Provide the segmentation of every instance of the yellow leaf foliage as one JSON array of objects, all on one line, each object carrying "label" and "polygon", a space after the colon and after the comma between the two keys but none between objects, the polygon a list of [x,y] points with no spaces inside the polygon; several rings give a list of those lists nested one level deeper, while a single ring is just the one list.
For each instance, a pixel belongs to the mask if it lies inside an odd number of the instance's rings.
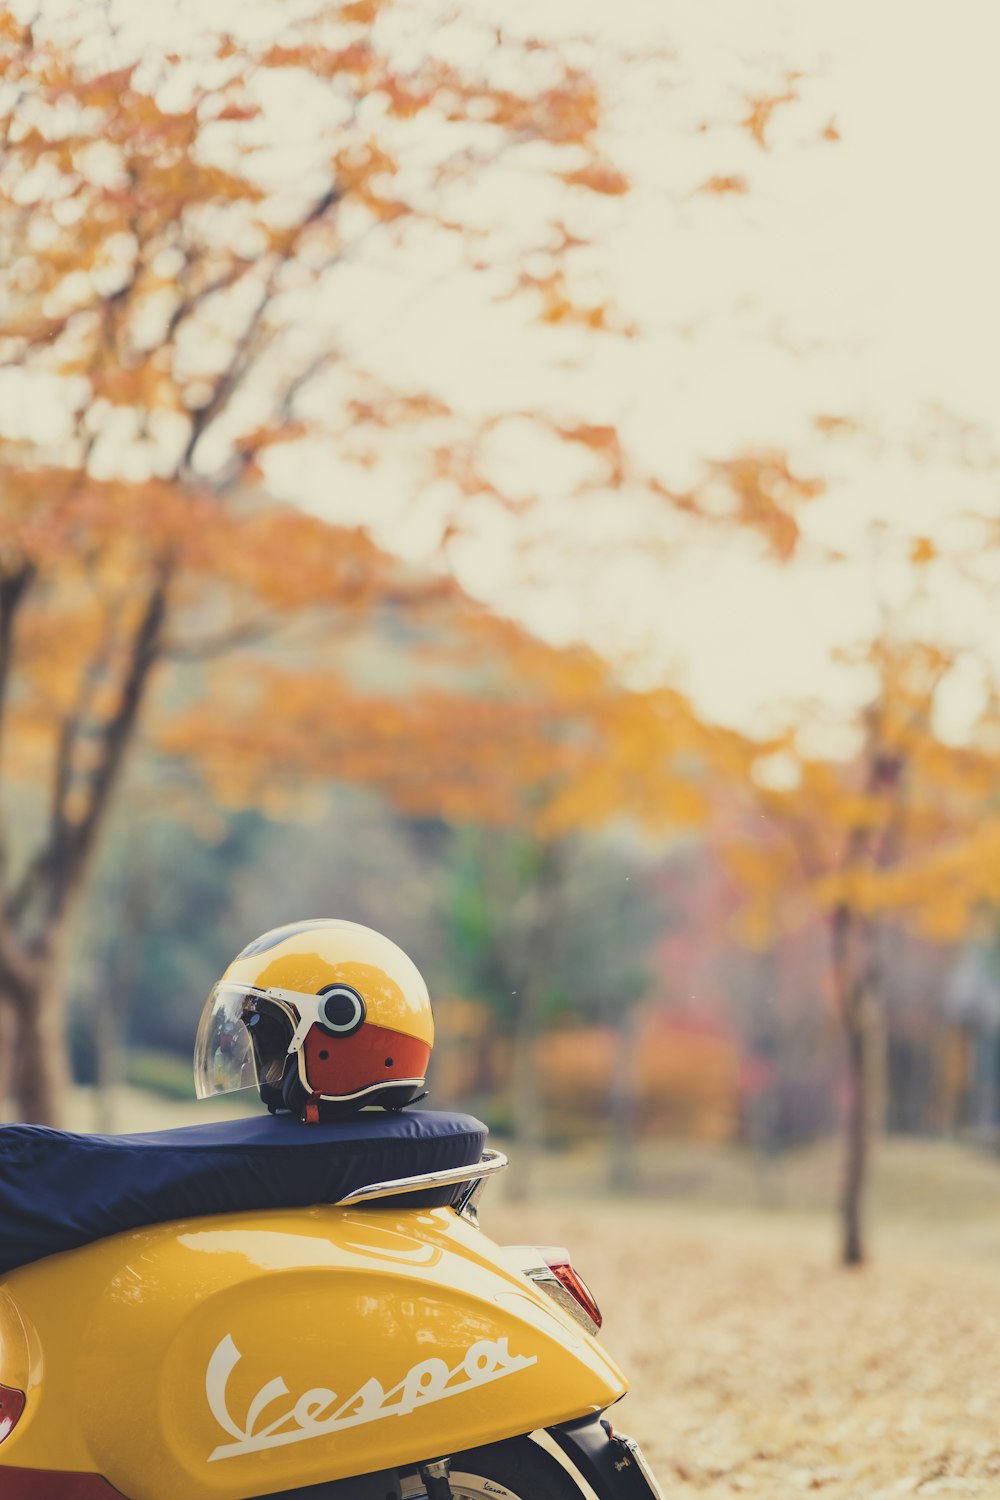
[{"label": "yellow leaf foliage", "polygon": [[1000,815],[994,811],[1000,778],[1000,740],[992,708],[987,708],[964,746],[943,741],[936,729],[935,698],[952,665],[951,653],[931,641],[899,641],[887,635],[875,639],[860,658],[873,669],[878,687],[860,723],[864,742],[856,756],[841,763],[796,756],[794,736],[781,743],[782,754],[796,759],[796,774],[786,791],[757,787],[754,800],[767,811],[766,833],[749,854],[745,848],[724,854],[746,895],[745,936],[760,943],[815,914],[849,913],[865,922],[896,921],[938,941],[959,941],[984,909],[1000,906]]}]

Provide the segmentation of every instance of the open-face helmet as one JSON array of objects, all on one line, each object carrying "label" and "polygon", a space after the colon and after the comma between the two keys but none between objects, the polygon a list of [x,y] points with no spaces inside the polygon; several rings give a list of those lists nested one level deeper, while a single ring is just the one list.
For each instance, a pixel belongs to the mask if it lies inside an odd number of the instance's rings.
[{"label": "open-face helmet", "polygon": [[287,1110],[309,1121],[347,1115],[373,1103],[392,1110],[402,1108],[421,1093],[435,1035],[427,987],[415,965],[394,942],[371,928],[340,919],[315,919],[291,923],[261,935],[242,950],[210,993],[201,1017],[195,1051],[195,1084],[199,1098],[255,1086],[270,1111]]}]

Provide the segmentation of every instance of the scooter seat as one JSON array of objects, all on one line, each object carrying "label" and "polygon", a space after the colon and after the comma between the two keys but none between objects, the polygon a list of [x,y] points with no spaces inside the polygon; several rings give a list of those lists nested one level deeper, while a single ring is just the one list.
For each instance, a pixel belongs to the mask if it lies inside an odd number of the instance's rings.
[{"label": "scooter seat", "polygon": [[[123,1231],[189,1217],[334,1203],[359,1187],[419,1174],[470,1166],[480,1160],[488,1129],[473,1117],[455,1113],[413,1110],[391,1114],[370,1112],[336,1123],[305,1125],[289,1116],[260,1116],[151,1133],[119,1136],[80,1135],[32,1125],[0,1125],[0,1275],[29,1262]],[[375,1201],[375,1205],[448,1206],[465,1185],[446,1185]]]}]

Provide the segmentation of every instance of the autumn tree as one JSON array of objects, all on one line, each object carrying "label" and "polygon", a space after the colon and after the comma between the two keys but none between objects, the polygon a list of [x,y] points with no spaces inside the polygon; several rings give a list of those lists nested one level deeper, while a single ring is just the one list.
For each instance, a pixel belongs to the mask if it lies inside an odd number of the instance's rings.
[{"label": "autumn tree", "polygon": [[[593,285],[587,262],[595,204],[614,204],[629,184],[602,148],[600,96],[582,51],[450,13],[432,16],[379,0],[346,0],[300,17],[279,12],[266,45],[204,31],[173,52],[113,6],[89,4],[56,23],[0,11],[0,233],[3,243],[3,505],[0,535],[0,745],[5,802],[0,820],[0,1012],[22,1117],[55,1120],[66,1072],[59,970],[78,903],[126,763],[145,730],[156,740],[152,711],[186,706],[202,662],[238,651],[228,687],[259,706],[250,739],[297,695],[291,662],[309,631],[313,642],[388,608],[423,610],[448,590],[397,566],[355,524],[338,526],[269,501],[262,480],[295,444],[316,463],[333,451],[368,471],[405,432],[407,495],[434,489],[440,558],[448,557],[468,501],[488,501],[517,518],[536,495],[504,492],[489,455],[507,419],[533,427],[584,464],[565,494],[640,500],[717,523],[735,515],[785,552],[795,543],[794,507],[812,485],[770,450],[704,467],[703,483],[680,491],[638,459],[618,427],[560,401],[550,411],[454,412],[430,390],[388,387],[340,336],[333,288],[370,256],[395,264],[448,243],[473,274],[488,273],[498,305],[514,302],[543,329],[572,329],[588,339],[630,339],[636,329]],[[393,778],[367,710],[353,711],[353,684],[325,677],[313,712],[334,714],[350,774]],[[481,217],[495,168],[522,163],[545,202],[524,233]],[[770,112],[764,99],[744,128],[764,147]],[[588,773],[596,806],[614,789],[595,763]],[[235,759],[229,767],[232,794],[254,774]],[[459,775],[455,795],[472,809],[477,790]],[[200,751],[191,737],[175,753]],[[262,649],[278,627],[280,646]]]},{"label": "autumn tree", "polygon": [[[1000,776],[1000,703],[987,654],[919,636],[903,610],[893,616],[885,614],[879,635],[849,656],[868,681],[854,727],[855,751],[849,755],[816,753],[817,731],[807,734],[808,711],[788,736],[759,749],[747,786],[753,789],[747,837],[723,836],[718,847],[746,893],[741,930],[752,947],[767,947],[783,933],[819,916],[826,928],[829,959],[829,996],[843,1039],[846,1088],[843,1174],[840,1205],[842,1258],[853,1266],[866,1260],[865,1201],[873,1133],[877,1129],[884,1090],[882,1034],[887,932],[898,924],[934,941],[955,942],[968,931],[979,911],[1000,901],[996,861],[987,856],[998,835],[993,803]],[[971,655],[979,663],[985,686],[976,712],[956,737],[941,715],[948,688]],[[937,554],[927,539],[918,539],[910,553],[916,573],[910,605],[922,597],[921,571]]]},{"label": "autumn tree", "polygon": [[[0,832],[0,1014],[21,1118],[57,1122],[67,1073],[59,962],[119,781],[151,707],[177,701],[177,665],[250,649],[277,626],[327,634],[388,607],[420,606],[448,591],[439,581],[414,581],[354,527],[335,526],[268,501],[259,482],[269,452],[312,436],[414,421],[437,423],[425,445],[429,471],[454,469],[457,437],[444,408],[421,392],[376,390],[314,312],[326,286],[362,248],[400,255],[427,229],[463,242],[467,226],[443,210],[444,189],[465,177],[482,178],[505,153],[541,144],[549,148],[552,174],[575,193],[622,192],[625,183],[602,167],[596,140],[600,106],[591,78],[545,47],[484,33],[461,67],[432,43],[413,61],[376,0],[350,0],[283,27],[266,47],[207,35],[184,57],[128,40],[97,4],[56,27],[1,12],[0,193],[4,309],[0,353],[6,397],[0,541],[0,729],[4,798]],[[520,248],[502,263],[513,292],[548,303],[565,281],[557,236],[542,283],[522,279]],[[311,154],[282,138],[283,122],[307,114]],[[408,147],[432,119],[436,149],[421,162]],[[272,660],[275,695],[284,695],[280,651]],[[350,704],[327,692],[322,699],[349,721]],[[575,316],[565,290],[558,317]],[[319,389],[321,416],[304,404]]]}]

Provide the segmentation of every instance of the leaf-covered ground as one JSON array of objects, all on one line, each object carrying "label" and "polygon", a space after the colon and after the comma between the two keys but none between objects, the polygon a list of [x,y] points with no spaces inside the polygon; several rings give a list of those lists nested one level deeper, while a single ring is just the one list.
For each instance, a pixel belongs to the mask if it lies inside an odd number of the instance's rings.
[{"label": "leaf-covered ground", "polygon": [[817,1494],[825,1500],[948,1494],[1000,1496],[1000,1226],[994,1218],[951,1225],[923,1216],[881,1230],[874,1264],[862,1272],[844,1272],[833,1265],[831,1224],[824,1219],[787,1213],[735,1214],[688,1206],[552,1204],[546,1207],[484,1206],[484,1228],[497,1239],[570,1244],[605,1313],[604,1340],[629,1374],[633,1389],[615,1413],[616,1423],[641,1441],[669,1500],[758,1494],[771,1500]]}]

